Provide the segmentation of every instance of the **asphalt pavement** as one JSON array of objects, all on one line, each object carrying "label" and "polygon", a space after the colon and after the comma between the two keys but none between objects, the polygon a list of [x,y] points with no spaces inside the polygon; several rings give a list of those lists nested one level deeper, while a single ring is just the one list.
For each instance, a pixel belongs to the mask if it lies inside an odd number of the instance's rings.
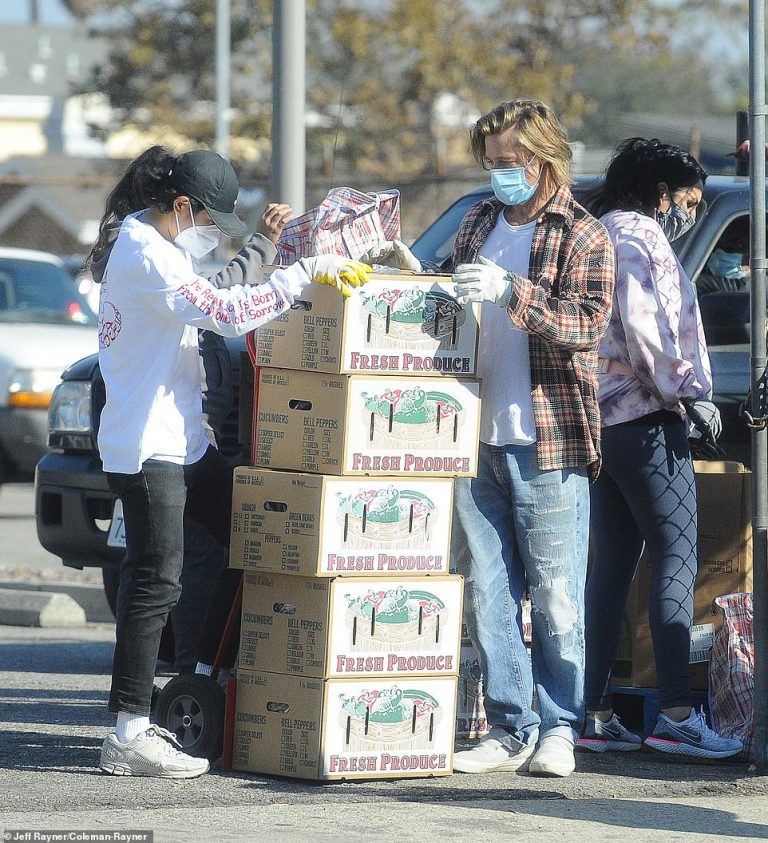
[{"label": "asphalt pavement", "polygon": [[749,774],[745,763],[697,764],[675,762],[652,752],[594,755],[579,754],[577,771],[567,779],[539,779],[524,774],[456,775],[444,778],[319,784],[215,770],[198,780],[182,781],[111,777],[97,770],[99,746],[114,722],[106,707],[114,632],[111,624],[90,624],[78,629],[0,628],[0,824],[6,833],[11,829],[117,830],[152,829],[155,841],[338,840],[429,840],[438,838],[464,840],[479,834],[489,841],[520,835],[527,841],[562,839],[659,841],[768,840],[768,778]]},{"label": "asphalt pavement", "polygon": [[[620,840],[647,841],[768,840],[768,778],[749,773],[745,762],[708,764],[678,762],[651,751],[603,755],[579,754],[576,773],[566,779],[541,779],[518,773],[449,776],[444,778],[321,784],[215,770],[199,779],[183,781],[112,777],[97,769],[100,744],[115,722],[106,708],[115,628],[112,623],[89,623],[75,628],[0,627],[0,824],[5,840],[13,839],[13,829],[31,833],[15,839],[39,840],[42,829],[74,832],[66,839],[85,840],[84,832],[152,830],[155,842],[166,841],[363,840],[468,840],[479,835],[485,840]],[[59,561],[35,546],[30,487],[0,491],[0,579],[11,576],[18,585],[71,580]],[[94,572],[85,571],[77,581],[96,586]]]}]

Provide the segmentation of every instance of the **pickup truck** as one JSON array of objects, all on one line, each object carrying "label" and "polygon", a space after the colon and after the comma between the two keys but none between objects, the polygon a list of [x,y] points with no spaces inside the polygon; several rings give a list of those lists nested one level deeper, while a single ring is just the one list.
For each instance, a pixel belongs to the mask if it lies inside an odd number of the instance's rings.
[{"label": "pickup truck", "polygon": [[[113,524],[114,498],[108,489],[96,446],[99,417],[106,397],[95,354],[71,366],[63,375],[63,381],[53,399],[50,418],[57,421],[49,430],[49,452],[38,462],[35,479],[37,533],[43,548],[61,557],[64,565],[79,569],[92,566],[101,567],[108,600],[114,609],[118,582],[117,571],[123,552]],[[715,176],[708,178],[704,194],[709,207],[704,218],[674,245],[687,272],[700,289],[700,301],[713,369],[715,400],[721,411],[724,429],[720,442],[729,458],[749,464],[750,435],[738,411],[749,389],[749,288],[720,292],[704,282],[706,262],[714,249],[732,239],[734,232],[744,227],[749,215],[749,180],[741,176]],[[252,371],[241,340],[228,340],[232,360],[235,401],[222,430],[221,451],[236,464],[247,464],[252,408]],[[439,267],[449,258],[460,221],[471,206],[491,194],[486,185],[469,192],[454,203],[413,243],[412,251],[424,264]],[[589,186],[594,180],[583,180],[575,185],[574,192]],[[68,403],[67,412],[59,412],[62,402]]]}]

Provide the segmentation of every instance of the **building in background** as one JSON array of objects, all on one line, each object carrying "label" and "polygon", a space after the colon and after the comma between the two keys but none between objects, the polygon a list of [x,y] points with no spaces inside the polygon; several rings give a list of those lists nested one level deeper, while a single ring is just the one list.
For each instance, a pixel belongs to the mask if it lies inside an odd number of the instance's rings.
[{"label": "building in background", "polygon": [[87,253],[94,238],[106,196],[117,170],[116,162],[107,160],[107,144],[91,132],[91,126],[107,126],[111,112],[103,96],[79,92],[97,65],[107,59],[107,42],[89,37],[86,30],[73,24],[0,23],[0,245],[39,249],[65,255]]},{"label": "building in background", "polygon": [[124,162],[103,158],[76,157],[59,153],[34,156],[15,156],[0,163],[0,245],[44,250],[67,256],[87,253],[95,240],[106,197],[116,181]]},{"label": "building in background", "polygon": [[[163,126],[113,128],[116,122],[106,97],[99,93],[82,93],[97,66],[109,60],[109,40],[90,36],[86,27],[67,14],[59,0],[30,0],[26,21],[0,23],[0,245],[45,249],[65,256],[87,254],[94,239],[105,198],[127,162],[152,143],[161,143],[181,152],[193,143]],[[404,240],[412,240],[434,219],[437,213],[483,179],[467,158],[468,126],[478,115],[472,106],[446,91],[434,103],[430,125],[434,166],[409,177],[395,172],[383,179],[335,158],[336,142],[328,140],[308,159],[307,198],[311,205],[321,200],[329,188],[345,184],[367,192],[389,187],[401,189]],[[726,154],[735,150],[735,120],[644,114],[623,114],[613,121],[617,139],[635,134],[659,137],[688,147],[695,140],[700,159],[708,171],[733,171],[733,157]],[[269,154],[269,138],[233,137],[232,154],[240,166],[242,182],[250,191],[241,198],[242,209],[250,196],[249,215],[255,221],[265,200],[271,199],[267,161]],[[573,132],[574,173],[585,174],[602,172],[613,150],[586,147]],[[306,114],[307,128],[332,128],[338,120],[343,130],[354,132],[357,118],[353,110],[340,109],[334,120],[312,112]],[[253,80],[234,71],[233,83],[253,85]],[[0,0],[0,7],[21,5],[25,0]],[[210,108],[213,104],[200,102],[195,107]]]},{"label": "building in background", "polygon": [[62,153],[66,155],[101,157],[105,156],[105,144],[90,133],[89,126],[105,126],[109,123],[110,111],[104,98],[97,94],[83,94],[79,92],[95,67],[106,60],[108,49],[104,39],[90,38],[84,28],[66,25],[57,26],[20,24],[0,24],[0,161],[19,155],[39,156],[48,153]]}]

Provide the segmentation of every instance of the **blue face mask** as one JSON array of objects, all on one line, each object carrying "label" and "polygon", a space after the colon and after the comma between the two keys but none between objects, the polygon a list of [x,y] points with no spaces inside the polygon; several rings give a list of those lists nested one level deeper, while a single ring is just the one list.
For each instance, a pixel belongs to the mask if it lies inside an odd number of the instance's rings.
[{"label": "blue face mask", "polygon": [[512,206],[523,204],[532,198],[538,188],[539,178],[533,185],[529,185],[526,180],[525,173],[527,167],[533,159],[533,155],[527,165],[523,167],[495,169],[491,170],[490,183],[493,191],[497,199],[506,205]]},{"label": "blue face mask", "polygon": [[744,261],[741,252],[727,252],[719,248],[714,250],[707,262],[707,269],[715,278],[725,278],[735,280],[741,280],[746,274],[742,267]]}]

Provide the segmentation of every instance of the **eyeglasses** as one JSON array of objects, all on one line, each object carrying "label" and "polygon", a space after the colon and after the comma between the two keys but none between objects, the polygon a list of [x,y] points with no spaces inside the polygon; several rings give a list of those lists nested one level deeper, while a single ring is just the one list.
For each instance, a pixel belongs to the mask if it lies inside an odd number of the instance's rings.
[{"label": "eyeglasses", "polygon": [[507,159],[504,159],[502,163],[497,164],[489,159],[484,159],[484,165],[487,170],[502,169],[527,169],[533,161],[536,156],[535,152],[531,154],[527,161],[523,160],[522,156],[513,156]]}]

